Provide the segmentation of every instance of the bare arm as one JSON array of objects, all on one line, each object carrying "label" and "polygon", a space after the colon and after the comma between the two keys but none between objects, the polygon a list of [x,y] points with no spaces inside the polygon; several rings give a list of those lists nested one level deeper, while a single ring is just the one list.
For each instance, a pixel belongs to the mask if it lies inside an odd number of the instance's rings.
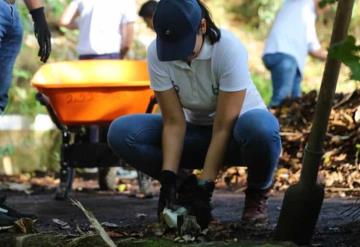
[{"label": "bare arm", "polygon": [[318,59],[322,61],[326,61],[327,55],[327,51],[326,51],[322,49],[317,49],[319,50],[311,51],[308,53],[313,57]]},{"label": "bare arm", "polygon": [[69,29],[77,29],[78,27],[76,21],[76,19],[80,14],[78,10],[77,5],[73,4],[70,4],[65,10],[62,15],[59,22],[59,25],[65,27]]},{"label": "bare arm", "polygon": [[24,0],[25,3],[28,9],[31,10],[39,8],[44,6],[43,2],[41,1],[43,0]]},{"label": "bare arm", "polygon": [[162,141],[163,161],[163,170],[169,170],[177,173],[181,155],[182,154],[184,138],[186,129],[186,124],[184,114],[180,102],[174,88],[162,92],[156,92],[156,96],[162,113],[163,119]]},{"label": "bare arm", "polygon": [[213,129],[212,138],[207,153],[205,161],[204,168],[201,178],[205,180],[215,180],[217,176],[219,170],[224,160],[225,152],[229,142],[233,128],[233,126],[240,113],[245,96],[245,90],[237,92],[226,92],[220,91],[218,96],[218,100],[216,112]]},{"label": "bare arm", "polygon": [[[322,61],[326,61],[327,55],[327,51],[321,48],[318,39],[315,25],[313,26],[311,26],[311,36],[309,37],[312,37],[312,44],[317,44],[318,49],[312,50],[314,51],[309,51],[309,55],[313,57]],[[321,15],[329,10],[329,5],[326,7],[322,9],[320,8],[319,3],[321,1],[317,0],[313,0],[316,8],[316,12],[317,16]]]},{"label": "bare arm", "polygon": [[123,24],[125,25],[121,25],[121,36],[122,36],[120,52],[120,58],[124,58],[127,54],[131,47],[133,41],[134,31],[134,23],[132,22],[128,23]]}]

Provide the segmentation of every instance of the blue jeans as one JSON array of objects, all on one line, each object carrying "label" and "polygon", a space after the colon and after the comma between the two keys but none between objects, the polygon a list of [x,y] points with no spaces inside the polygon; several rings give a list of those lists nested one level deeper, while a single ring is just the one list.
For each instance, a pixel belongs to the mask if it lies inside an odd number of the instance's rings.
[{"label": "blue jeans", "polygon": [[18,12],[14,4],[12,5],[3,0],[0,0],[0,113],[4,111],[8,101],[8,92],[11,84],[12,78],[12,73],[16,58],[19,52],[21,47],[23,31]]},{"label": "blue jeans", "polygon": [[[245,113],[238,118],[234,126],[229,144],[227,150],[224,166],[237,165],[246,165],[248,168],[248,186],[253,188],[264,189],[269,187],[272,183],[274,170],[276,169],[281,148],[281,142],[279,134],[279,125],[277,120],[271,113],[264,109],[255,109]],[[123,116],[113,121],[109,128],[108,137],[108,143],[113,150],[118,156],[137,169],[157,179],[162,166],[162,145],[161,141],[162,131],[162,119],[161,115],[149,114],[136,114]],[[212,126],[203,126],[187,123],[183,152],[180,163],[180,168],[195,169],[199,169],[203,168],[206,154],[211,140],[212,132]]]},{"label": "blue jeans", "polygon": [[268,106],[273,107],[279,106],[286,98],[295,98],[301,96],[301,89],[300,85],[302,78],[298,65],[294,57],[283,53],[274,53],[272,54],[267,54],[263,56],[263,62],[266,67],[271,73],[273,92],[270,104]]}]

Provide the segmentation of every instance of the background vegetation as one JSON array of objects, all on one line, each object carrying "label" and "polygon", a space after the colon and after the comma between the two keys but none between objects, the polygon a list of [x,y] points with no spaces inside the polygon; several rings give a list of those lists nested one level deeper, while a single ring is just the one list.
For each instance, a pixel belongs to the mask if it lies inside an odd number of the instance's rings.
[{"label": "background vegetation", "polygon": [[[222,27],[231,30],[240,38],[247,48],[249,53],[249,65],[256,85],[266,102],[270,100],[271,91],[270,76],[262,64],[261,57],[265,38],[277,11],[283,0],[205,0],[211,11],[216,22]],[[10,94],[9,104],[6,110],[7,114],[14,113],[33,117],[39,113],[46,113],[46,109],[37,102],[34,97],[36,90],[32,88],[29,82],[38,68],[42,65],[37,56],[37,42],[32,33],[33,29],[32,22],[27,10],[22,1],[16,1],[20,12],[24,28],[24,42],[14,70],[14,76]],[[78,58],[75,50],[78,32],[59,28],[57,23],[65,7],[72,0],[45,0],[46,8],[46,13],[52,33],[52,52],[49,62],[72,60]],[[146,45],[154,38],[154,34],[148,29],[140,18],[136,21],[136,38],[129,59],[144,59],[146,55]],[[307,91],[319,88],[324,64],[310,59],[306,68],[303,84],[303,90]],[[327,48],[330,37],[335,11],[333,10],[318,18],[318,34],[323,46]],[[358,85],[353,81],[349,80],[348,69],[343,69],[338,86],[338,91],[353,91]],[[360,14],[359,1],[357,1],[352,18],[350,33],[356,37],[360,37]],[[55,136],[53,140],[58,143],[59,135]],[[138,6],[146,0],[137,0]]]},{"label": "background vegetation", "polygon": [[[210,8],[216,21],[223,27],[230,29],[240,37],[247,47],[249,51],[250,65],[255,83],[266,101],[268,101],[271,94],[271,90],[269,78],[269,74],[264,68],[260,59],[264,41],[276,13],[283,0],[207,0],[206,2]],[[32,22],[22,1],[18,1],[18,7],[23,21],[25,33],[22,51],[18,59],[14,72],[14,79],[10,93],[10,103],[7,110],[8,113],[18,113],[33,116],[40,112],[46,112],[44,108],[37,103],[34,99],[34,91],[29,84],[29,80],[41,64],[38,60],[36,54],[37,44],[35,39],[32,34]],[[53,51],[49,62],[76,59],[76,54],[75,49],[77,38],[77,32],[58,28],[56,24],[65,6],[72,0],[46,0],[46,13],[49,21],[53,36]],[[131,53],[129,58],[141,59],[145,58],[145,44],[144,40],[150,39],[151,35],[140,18],[136,24],[136,30],[137,36]],[[306,91],[317,88],[322,74],[323,64],[315,61],[310,60],[310,64],[306,69],[303,88]],[[328,45],[332,24],[334,17],[334,11],[330,11],[324,15],[319,17],[318,26],[318,34],[320,39],[325,47]],[[355,5],[352,23],[351,32],[355,37],[360,37],[360,7]],[[340,91],[349,91],[354,89],[355,83],[348,82],[339,86]],[[139,6],[145,0],[137,0]]]}]

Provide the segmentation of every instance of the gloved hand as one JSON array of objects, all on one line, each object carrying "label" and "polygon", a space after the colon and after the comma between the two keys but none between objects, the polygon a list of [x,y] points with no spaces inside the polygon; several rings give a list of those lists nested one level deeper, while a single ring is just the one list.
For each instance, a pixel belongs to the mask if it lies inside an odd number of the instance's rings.
[{"label": "gloved hand", "polygon": [[34,22],[34,28],[35,36],[37,39],[38,43],[40,47],[38,54],[38,57],[39,55],[41,61],[45,63],[47,60],[51,52],[51,36],[45,16],[44,11],[44,7],[42,7],[31,10],[30,13]]}]

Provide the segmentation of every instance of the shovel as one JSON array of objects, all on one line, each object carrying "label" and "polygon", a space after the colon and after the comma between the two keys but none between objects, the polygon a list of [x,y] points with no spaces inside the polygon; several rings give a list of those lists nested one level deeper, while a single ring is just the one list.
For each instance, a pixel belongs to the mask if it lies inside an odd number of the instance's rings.
[{"label": "shovel", "polygon": [[[341,62],[328,56],[326,63],[312,126],[308,142],[304,151],[303,166],[299,183],[289,188],[285,194],[280,215],[275,232],[275,239],[282,241],[292,241],[299,245],[306,245],[310,243],[321,208],[324,196],[324,188],[317,183],[317,176],[323,152],[324,141],[327,129],[328,121],[336,88]],[[335,18],[330,45],[331,46],[344,40],[347,35],[354,3],[354,0],[339,0]]]}]

